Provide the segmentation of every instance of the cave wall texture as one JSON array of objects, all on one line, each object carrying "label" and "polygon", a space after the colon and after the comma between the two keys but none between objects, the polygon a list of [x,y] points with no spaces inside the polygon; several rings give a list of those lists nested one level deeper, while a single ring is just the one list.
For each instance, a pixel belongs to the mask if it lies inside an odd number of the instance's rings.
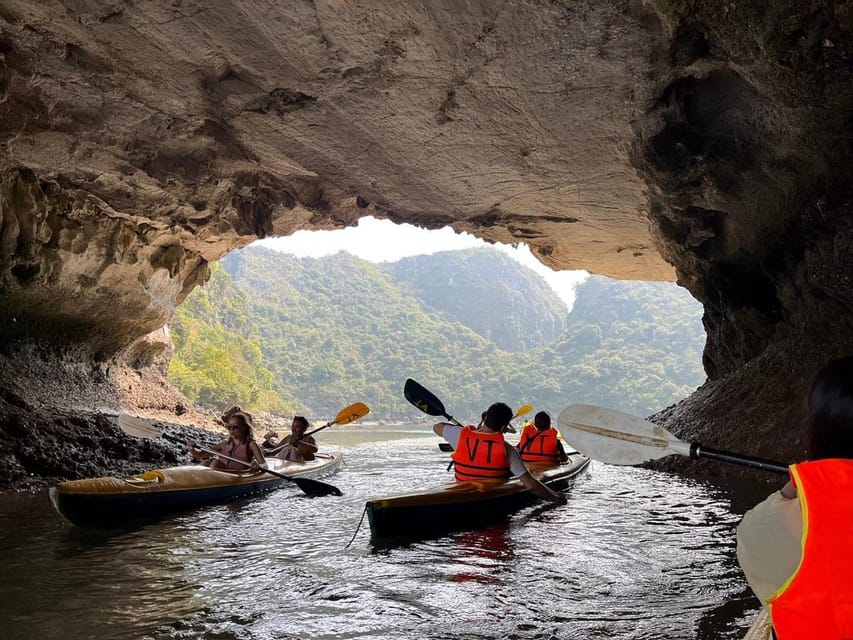
[{"label": "cave wall texture", "polygon": [[[128,361],[140,368],[166,345],[145,337],[168,321],[177,304],[209,275],[209,263],[259,237],[350,225],[366,214],[433,228],[449,225],[490,240],[525,243],[553,268],[581,268],[617,278],[676,280],[704,304],[708,384],[658,417],[683,436],[789,460],[800,455],[795,429],[807,380],[826,359],[852,351],[850,267],[853,2],[628,0],[376,1],[0,0],[0,415],[50,414],[50,406],[116,406],[124,388],[116,372]],[[61,379],[63,392],[43,381]]]}]

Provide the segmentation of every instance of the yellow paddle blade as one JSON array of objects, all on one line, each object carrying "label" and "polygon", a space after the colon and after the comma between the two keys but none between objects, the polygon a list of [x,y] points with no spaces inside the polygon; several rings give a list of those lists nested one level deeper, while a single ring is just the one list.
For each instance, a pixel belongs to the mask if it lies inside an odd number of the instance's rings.
[{"label": "yellow paddle blade", "polygon": [[328,424],[332,425],[335,424],[344,425],[359,419],[368,414],[370,410],[364,403],[358,402],[346,407],[339,412],[334,420]]},{"label": "yellow paddle blade", "polygon": [[513,417],[513,419],[520,417],[529,413],[534,409],[530,404],[525,404],[520,407],[517,411]]}]

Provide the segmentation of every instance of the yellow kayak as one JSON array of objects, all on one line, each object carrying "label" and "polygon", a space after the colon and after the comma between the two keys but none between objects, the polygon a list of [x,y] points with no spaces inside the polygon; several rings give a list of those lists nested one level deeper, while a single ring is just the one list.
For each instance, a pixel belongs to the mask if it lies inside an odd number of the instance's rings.
[{"label": "yellow kayak", "polygon": [[[238,473],[215,470],[199,465],[186,465],[164,469],[154,470],[128,477],[103,477],[63,482],[49,490],[52,505],[59,514],[72,523],[80,526],[95,525],[116,525],[131,519],[157,516],[167,513],[231,500],[276,489],[290,482],[286,479],[262,471]],[[338,470],[342,462],[342,454],[317,454],[315,460],[302,462],[284,461],[276,458],[268,459],[266,464],[269,469],[290,478],[313,479],[330,475]]]}]

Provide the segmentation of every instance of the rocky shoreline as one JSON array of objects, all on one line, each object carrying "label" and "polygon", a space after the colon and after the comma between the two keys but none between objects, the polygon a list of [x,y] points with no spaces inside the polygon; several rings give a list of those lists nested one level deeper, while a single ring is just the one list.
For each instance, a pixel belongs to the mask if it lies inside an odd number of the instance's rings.
[{"label": "rocky shoreline", "polygon": [[[28,345],[0,355],[0,426],[0,491],[33,490],[65,480],[110,475],[122,476],[160,467],[176,465],[187,461],[186,442],[188,438],[211,443],[221,439],[224,432],[213,430],[217,423],[214,417],[196,410],[183,395],[168,384],[165,365],[133,368],[119,361],[101,362],[47,351]],[[146,439],[128,435],[118,425],[118,416],[121,411],[150,418],[163,433],[160,438]]]},{"label": "rocky shoreline", "polygon": [[118,426],[117,415],[91,412],[45,413],[37,411],[2,411],[0,422],[0,491],[34,490],[66,480],[102,476],[125,476],[160,467],[177,465],[188,461],[186,442],[188,438],[211,443],[221,438],[221,434],[207,429],[157,420],[152,423],[163,430],[163,436],[153,439],[138,438],[127,434]]}]

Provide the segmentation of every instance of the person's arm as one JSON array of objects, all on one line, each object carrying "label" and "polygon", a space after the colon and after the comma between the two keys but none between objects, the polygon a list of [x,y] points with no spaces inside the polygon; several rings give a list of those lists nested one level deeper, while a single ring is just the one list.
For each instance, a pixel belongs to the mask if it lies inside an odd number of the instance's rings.
[{"label": "person's arm", "polygon": [[262,449],[257,442],[253,441],[250,443],[249,450],[254,455],[255,466],[265,464],[266,460]]},{"label": "person's arm", "polygon": [[567,499],[564,494],[553,491],[543,484],[528,471],[519,477],[519,479],[525,488],[536,495],[546,500],[559,504],[567,504]]},{"label": "person's arm", "polygon": [[519,454],[512,446],[507,443],[506,448],[507,455],[510,465],[510,470],[513,476],[518,477],[524,487],[539,497],[558,504],[564,504],[568,501],[562,493],[555,492],[542,483],[530,473]]},{"label": "person's arm", "polygon": [[316,446],[316,441],[313,436],[307,436],[297,440],[295,444],[299,447],[305,447],[309,448],[313,451],[319,450],[317,444]]},{"label": "person's arm", "polygon": [[318,449],[317,445],[312,436],[308,436],[301,439],[297,440],[296,445],[299,452],[305,461],[310,461],[315,459],[315,453]]},{"label": "person's arm", "polygon": [[288,435],[283,439],[279,443],[279,444],[272,449],[267,452],[270,456],[271,455],[275,456],[287,446],[289,445],[291,440],[292,436]]},{"label": "person's arm", "polygon": [[787,498],[778,490],[747,512],[737,528],[736,537],[737,542],[736,551],[738,561],[750,587],[755,594],[765,605],[796,571],[802,557],[803,518],[799,500]]},{"label": "person's arm", "polygon": [[434,432],[438,435],[442,437],[456,450],[460,435],[463,427],[451,423],[443,422],[441,423],[436,423],[433,428]]},{"label": "person's arm", "polygon": [[[196,460],[206,460],[211,458],[211,453],[197,449],[195,441],[190,438],[187,442],[188,453]],[[221,452],[223,443],[218,443],[209,448],[215,451]]]},{"label": "person's arm", "polygon": [[451,423],[442,422],[434,424],[433,429],[434,433],[440,437],[444,437],[444,430],[446,426],[450,426]]},{"label": "person's arm", "polygon": [[278,434],[274,431],[268,431],[264,436],[264,438],[261,447],[268,450],[276,448],[278,445]]}]

